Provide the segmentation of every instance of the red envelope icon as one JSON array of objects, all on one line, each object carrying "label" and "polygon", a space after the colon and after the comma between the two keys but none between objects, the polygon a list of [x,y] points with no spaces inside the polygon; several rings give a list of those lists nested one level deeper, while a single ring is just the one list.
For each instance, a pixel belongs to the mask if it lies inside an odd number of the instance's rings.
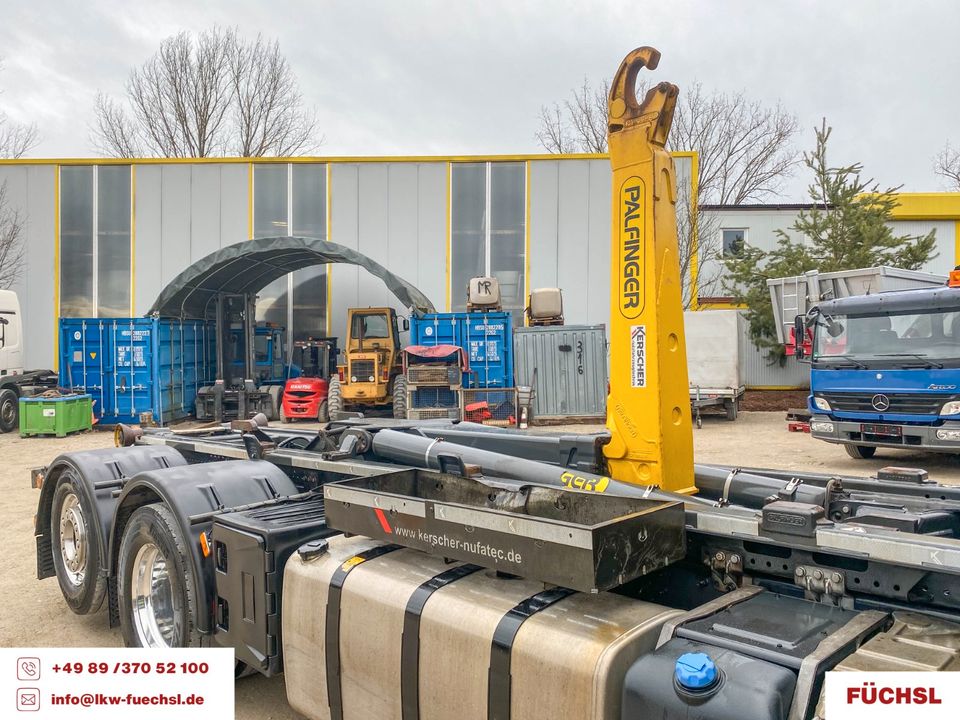
[{"label": "red envelope icon", "polygon": [[34,688],[23,688],[17,690],[17,707],[18,711],[36,711],[39,709],[40,697],[39,689]]}]

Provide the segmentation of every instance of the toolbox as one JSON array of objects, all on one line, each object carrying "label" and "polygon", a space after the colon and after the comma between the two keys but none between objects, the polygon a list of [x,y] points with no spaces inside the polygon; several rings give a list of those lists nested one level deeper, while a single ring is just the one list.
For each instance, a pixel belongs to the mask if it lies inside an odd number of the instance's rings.
[{"label": "toolbox", "polygon": [[407,470],[326,484],[324,488],[327,525],[346,533],[361,535],[586,593],[611,589],[681,559],[685,554],[684,508],[681,502],[619,497],[533,485],[506,488],[476,479],[422,470]]}]

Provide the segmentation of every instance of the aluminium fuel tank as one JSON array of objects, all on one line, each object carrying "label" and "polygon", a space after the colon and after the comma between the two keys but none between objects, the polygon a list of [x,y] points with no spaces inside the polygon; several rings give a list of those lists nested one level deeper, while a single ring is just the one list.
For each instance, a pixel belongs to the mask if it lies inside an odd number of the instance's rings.
[{"label": "aluminium fuel tank", "polygon": [[485,720],[490,717],[518,720],[619,717],[624,675],[636,658],[654,649],[662,625],[680,611],[608,593],[582,594],[519,578],[502,577],[476,566],[445,562],[442,558],[361,538],[335,536],[323,552],[294,554],[285,567],[283,605],[283,646],[287,696],[294,709],[310,718],[426,720]]}]

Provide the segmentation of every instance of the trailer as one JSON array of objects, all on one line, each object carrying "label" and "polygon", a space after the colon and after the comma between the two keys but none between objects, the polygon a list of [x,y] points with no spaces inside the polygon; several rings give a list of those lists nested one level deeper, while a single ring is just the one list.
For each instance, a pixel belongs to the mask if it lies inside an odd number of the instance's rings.
[{"label": "trailer", "polygon": [[706,310],[702,311],[685,311],[684,316],[684,327],[687,338],[687,361],[691,409],[697,426],[702,427],[701,410],[721,409],[730,421],[736,420],[745,390],[740,353],[740,339],[744,330],[744,319],[739,310]]},{"label": "trailer", "polygon": [[658,65],[658,51],[641,47],[627,56],[612,82],[608,124],[614,173],[613,272],[610,327],[611,367],[607,430],[596,434],[537,435],[468,423],[359,419],[335,421],[317,433],[270,427],[263,416],[194,431],[120,429],[117,449],[64,453],[33,478],[40,490],[36,526],[38,577],[56,577],[68,606],[81,615],[108,604],[107,617],[130,647],[233,647],[238,673],[284,674],[289,704],[309,719],[357,720],[376,717],[544,720],[560,717],[632,720],[638,717],[787,720],[823,717],[823,687],[827,670],[957,670],[960,641],[960,488],[938,485],[921,470],[888,467],[869,479],[694,464],[683,329],[678,264],[643,262],[642,257],[677,258],[671,199],[673,164],[664,148],[678,89],[663,81],[638,102],[633,87],[639,69]]}]

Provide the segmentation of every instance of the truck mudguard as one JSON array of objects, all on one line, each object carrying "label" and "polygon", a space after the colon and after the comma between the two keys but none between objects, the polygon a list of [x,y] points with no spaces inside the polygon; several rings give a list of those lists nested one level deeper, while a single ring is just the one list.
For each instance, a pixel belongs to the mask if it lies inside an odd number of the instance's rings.
[{"label": "truck mudguard", "polygon": [[81,502],[89,512],[83,513],[93,525],[89,529],[89,536],[96,539],[100,548],[101,572],[106,571],[106,561],[114,509],[117,501],[115,491],[123,487],[127,480],[144,471],[182,466],[187,464],[180,452],[170,447],[157,445],[125,448],[112,448],[66,453],[59,456],[48,466],[44,473],[35,525],[38,580],[55,575],[51,530],[51,513],[54,494],[61,479],[70,478],[78,490]]},{"label": "truck mudguard", "polygon": [[137,508],[146,504],[161,502],[168,506],[177,518],[190,551],[190,557],[197,582],[198,630],[205,635],[213,632],[212,606],[215,595],[215,580],[213,558],[203,556],[200,543],[200,534],[211,530],[214,517],[221,512],[255,503],[273,500],[297,494],[297,489],[287,475],[275,465],[265,461],[234,460],[143,471],[124,485],[114,511],[109,539],[108,572],[108,593],[111,628],[119,622],[116,576],[120,544],[127,520]]}]

